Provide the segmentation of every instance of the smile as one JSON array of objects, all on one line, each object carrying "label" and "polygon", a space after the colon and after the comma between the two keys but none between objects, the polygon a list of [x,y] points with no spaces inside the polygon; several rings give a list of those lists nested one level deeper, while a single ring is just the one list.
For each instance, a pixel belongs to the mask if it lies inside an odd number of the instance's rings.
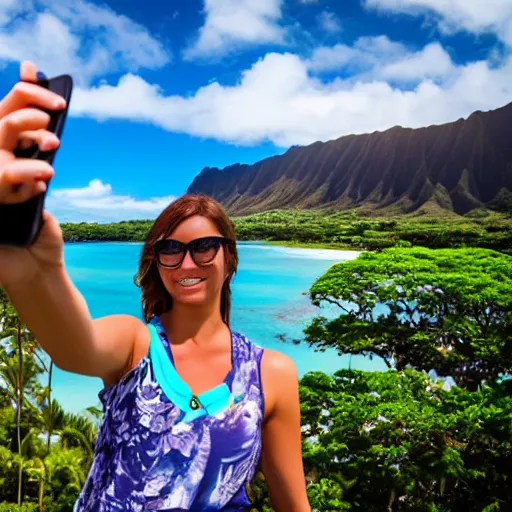
[{"label": "smile", "polygon": [[204,280],[203,278],[187,278],[185,279],[179,280],[178,283],[183,286],[193,286],[197,284],[198,284]]}]

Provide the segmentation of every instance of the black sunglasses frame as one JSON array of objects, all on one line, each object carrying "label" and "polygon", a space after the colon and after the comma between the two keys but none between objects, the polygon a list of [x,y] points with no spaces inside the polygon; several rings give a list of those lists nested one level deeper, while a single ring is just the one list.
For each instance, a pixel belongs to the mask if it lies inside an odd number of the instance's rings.
[{"label": "black sunglasses frame", "polygon": [[[221,246],[232,248],[235,246],[235,241],[229,238],[220,236],[209,236],[195,239],[186,244],[177,240],[171,239],[163,239],[156,242],[154,247],[154,251],[158,264],[164,268],[175,269],[179,268],[185,259],[187,252],[189,252],[195,264],[200,267],[206,266],[214,260]],[[198,263],[195,253],[197,244],[204,241],[211,241],[216,242],[215,253],[211,260],[205,263]],[[177,247],[181,248],[181,258],[177,264],[173,265],[168,265],[162,264],[160,257],[160,253],[172,245],[175,249]]]}]

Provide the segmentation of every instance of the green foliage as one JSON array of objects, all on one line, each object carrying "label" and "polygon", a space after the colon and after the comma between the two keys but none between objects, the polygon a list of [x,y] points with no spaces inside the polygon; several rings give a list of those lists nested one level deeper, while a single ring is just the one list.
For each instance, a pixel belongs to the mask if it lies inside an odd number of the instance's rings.
[{"label": "green foliage", "polygon": [[380,356],[392,367],[400,370],[411,364],[416,369],[428,371],[434,369],[441,375],[450,375],[460,384],[474,390],[484,379],[491,380],[512,370],[512,257],[494,251],[482,249],[452,249],[434,250],[423,248],[403,249],[395,248],[376,253],[365,253],[355,260],[335,265],[313,284],[310,292],[313,304],[327,303],[337,305],[342,314],[335,319],[318,316],[305,330],[306,340],[317,348],[335,347],[340,353],[369,354]]},{"label": "green foliage", "polygon": [[[317,212],[282,212],[276,211],[235,220],[242,239],[280,239],[365,248],[393,247],[379,252],[362,254],[357,260],[335,265],[310,288],[313,304],[328,304],[340,314],[334,318],[316,317],[305,331],[307,341],[318,350],[333,346],[340,352],[383,357],[391,369],[386,372],[339,371],[331,376],[316,371],[305,375],[300,381],[303,450],[308,496],[313,512],[362,511],[452,512],[462,510],[503,511],[512,510],[512,381],[496,379],[503,373],[510,373],[512,361],[512,257],[503,254],[512,246],[509,222],[495,214],[475,215],[469,219],[434,222],[430,219],[363,219],[346,212],[328,215]],[[90,407],[85,415],[67,414],[51,396],[52,366],[21,322],[0,289],[0,314],[4,341],[0,349],[0,473],[0,512],[70,511],[84,483],[91,462],[101,411]],[[125,223],[108,227],[84,224],[63,226],[69,240],[111,239],[142,240],[150,222]],[[262,473],[258,473],[249,489],[254,512],[273,512]],[[486,244],[502,251],[464,248],[431,250],[416,244],[433,246]],[[453,376],[459,386],[445,391],[444,380],[429,378],[426,371]],[[48,376],[47,386],[42,384],[42,376]]]},{"label": "green foliage", "polygon": [[10,503],[4,502],[0,504],[0,512],[39,512],[39,506],[35,503],[25,503],[20,506]]},{"label": "green foliage", "polygon": [[50,493],[54,503],[59,506],[62,511],[67,510],[71,510],[73,504],[76,500],[85,482],[89,466],[88,461],[89,455],[82,450],[77,448],[62,448],[57,446],[53,448],[49,455],[44,459],[47,466],[47,480],[51,482]]},{"label": "green foliage", "polygon": [[[51,400],[51,371],[53,366],[16,314],[5,294],[0,289],[0,319],[2,327],[0,334],[1,343],[0,348],[0,410],[0,498],[6,502],[0,504],[0,511],[30,511],[43,509],[48,512],[66,512],[71,511],[85,480],[92,458],[93,445],[97,432],[97,425],[89,417],[66,414],[56,400]],[[42,386],[42,378],[47,373],[49,386]],[[97,417],[98,410],[90,408],[89,414]],[[51,444],[50,435],[57,436],[58,442]]]},{"label": "green foliage", "polygon": [[[361,249],[367,250],[380,249],[397,246],[424,246],[434,248],[466,246],[490,248],[510,253],[512,245],[512,220],[509,215],[486,211],[465,216],[431,217],[400,216],[395,218],[361,217],[354,213],[345,211],[333,213],[319,210],[275,210],[242,217],[233,217],[238,239],[246,241],[278,241],[293,245]],[[144,241],[153,221],[146,221],[127,221],[109,224],[85,223],[73,224],[67,223],[62,225],[65,241]]]},{"label": "green foliage", "polygon": [[2,499],[14,502],[16,502],[17,496],[18,471],[19,461],[19,456],[4,446],[0,446],[0,495]]},{"label": "green foliage", "polygon": [[342,510],[351,510],[351,504],[343,499],[346,492],[352,485],[346,483],[340,475],[331,473],[328,477],[323,477],[310,483],[307,488],[308,492],[308,499],[312,507],[312,511],[327,512],[338,512]]},{"label": "green foliage", "polygon": [[[331,376],[318,372],[305,375],[300,386],[304,440],[303,453],[307,473],[313,483],[339,475],[344,498],[354,510],[373,512],[384,510],[402,511],[511,510],[512,502],[509,483],[512,476],[512,381],[497,379],[503,374],[511,374],[512,363],[512,257],[487,249],[436,249],[398,247],[377,253],[364,253],[357,260],[336,264],[314,283],[310,291],[314,305],[328,304],[339,312],[339,317],[316,317],[305,330],[306,340],[319,350],[334,346],[339,352],[381,356],[393,370],[372,373],[342,370]],[[445,388],[445,379],[430,379],[426,373],[432,369],[441,375],[454,377],[460,387]]]},{"label": "green foliage", "polygon": [[[331,377],[321,373],[309,373],[302,379],[300,388],[304,438],[304,461],[307,472],[316,483],[338,474],[343,497],[355,510],[374,512],[384,510],[384,503],[393,511],[412,510],[482,510],[493,503],[507,504],[498,510],[508,510],[512,503],[512,497],[507,483],[512,476],[512,398],[504,386],[487,387],[476,393],[457,388],[449,392],[443,390],[440,382],[433,382],[422,373],[411,370],[376,373],[341,370]],[[321,511],[324,501],[317,501],[316,505]]]},{"label": "green foliage", "polygon": [[92,223],[63,223],[61,226],[65,240],[70,242],[85,241],[144,241],[154,221],[147,221],[125,221],[117,223],[104,224]]},{"label": "green foliage", "polygon": [[401,215],[395,218],[361,217],[345,211],[333,213],[315,210],[281,210],[267,212],[234,219],[239,239],[277,241],[302,245],[319,245],[337,248],[348,248],[368,250],[392,247],[397,245],[424,246],[434,248],[441,248],[465,246],[480,247],[510,252],[512,245],[512,220],[508,215],[492,213],[485,217],[452,216],[446,217],[418,217]]}]

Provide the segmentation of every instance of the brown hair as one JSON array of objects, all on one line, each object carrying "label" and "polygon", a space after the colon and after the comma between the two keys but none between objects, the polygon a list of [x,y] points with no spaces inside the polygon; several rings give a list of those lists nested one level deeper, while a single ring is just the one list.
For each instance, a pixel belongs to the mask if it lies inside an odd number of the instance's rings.
[{"label": "brown hair", "polygon": [[[222,236],[235,240],[235,228],[226,211],[217,201],[203,194],[185,194],[170,204],[157,218],[149,232],[142,250],[138,271],[135,277],[135,284],[142,289],[142,302],[144,318],[148,322],[154,315],[158,316],[172,308],[172,298],[166,289],[160,277],[154,251],[154,246],[157,241],[170,235],[180,223],[193,216],[198,215],[205,217],[212,221]],[[231,280],[237,269],[238,263],[238,255],[235,243],[231,247],[225,246],[225,258],[228,270],[228,275],[223,285],[221,295],[221,316],[224,322],[229,326],[231,303]]]}]

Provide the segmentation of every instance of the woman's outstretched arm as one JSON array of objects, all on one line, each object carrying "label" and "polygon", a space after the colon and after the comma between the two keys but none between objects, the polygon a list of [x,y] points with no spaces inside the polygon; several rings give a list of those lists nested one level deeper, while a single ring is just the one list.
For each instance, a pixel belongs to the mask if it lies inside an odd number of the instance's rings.
[{"label": "woman's outstretched arm", "polygon": [[[140,354],[140,347],[149,342],[149,335],[142,321],[134,317],[115,315],[93,321],[83,297],[72,282],[66,270],[63,255],[63,236],[58,222],[48,213],[44,211],[44,225],[34,245],[27,247],[0,246],[0,284],[6,291],[23,321],[59,367],[69,371],[101,377],[106,384],[113,382],[133,361],[134,354]],[[56,149],[60,143],[56,136],[47,129],[50,117],[44,110],[59,110],[66,106],[61,97],[36,84],[37,67],[28,61],[21,64],[20,80],[0,102],[0,204],[19,204],[44,192],[54,173],[53,168],[43,160],[18,158],[15,151],[18,147],[36,144],[44,151]],[[2,223],[16,222],[16,218],[1,218]]]},{"label": "woman's outstretched arm", "polygon": [[32,281],[7,287],[6,290],[22,320],[28,327],[46,352],[50,355],[57,366],[68,371],[102,378],[106,385],[113,383],[132,363],[134,349],[144,343],[149,344],[149,334],[145,325],[138,318],[128,315],[112,315],[93,320],[84,298],[72,282],[64,266],[37,275]]}]

